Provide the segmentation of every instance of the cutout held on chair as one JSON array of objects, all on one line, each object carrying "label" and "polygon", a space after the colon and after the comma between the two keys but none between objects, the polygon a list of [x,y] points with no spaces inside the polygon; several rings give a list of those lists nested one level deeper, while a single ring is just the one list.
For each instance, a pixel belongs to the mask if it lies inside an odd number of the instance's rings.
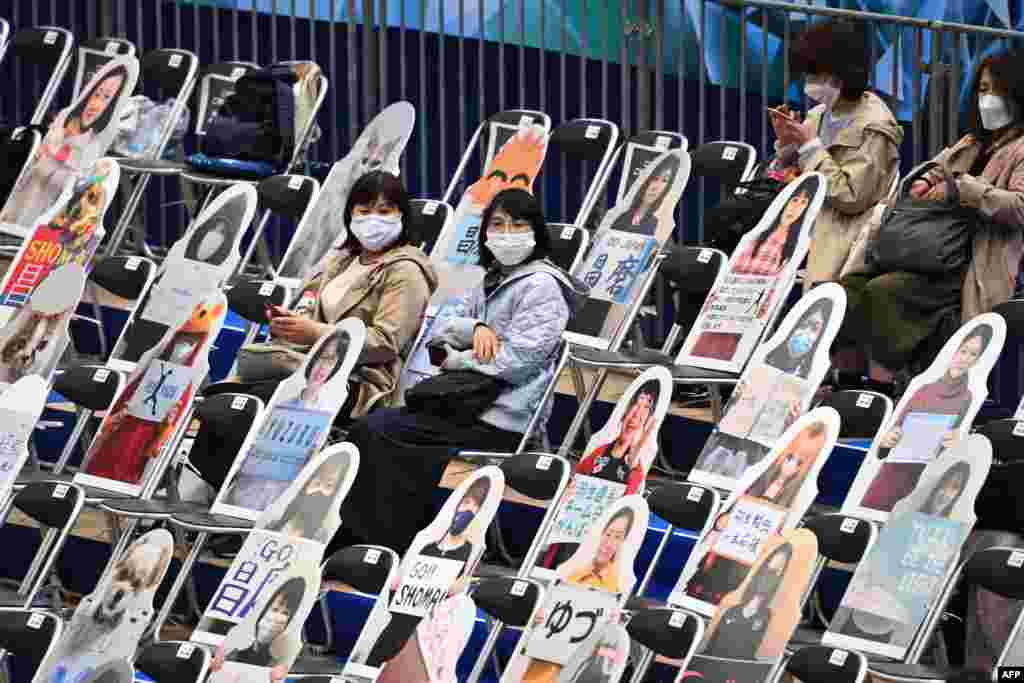
[{"label": "cutout held on chair", "polygon": [[797,272],[809,248],[812,229],[825,199],[827,184],[822,174],[810,173],[793,180],[772,202],[757,225],[743,237],[730,259],[724,275],[716,282],[683,345],[678,360],[678,364],[731,372],[740,372],[755,349],[765,330],[792,288]]},{"label": "cutout held on chair", "polygon": [[228,474],[222,496],[212,506],[211,511],[255,521],[286,493],[300,471],[326,443],[332,425],[348,396],[348,379],[365,343],[366,329],[359,319],[349,318],[339,323],[332,332],[322,337],[311,349],[298,369],[278,385],[258,425],[243,445]]},{"label": "cutout held on chair", "polygon": [[435,519],[416,536],[405,555],[393,582],[379,596],[354,646],[342,676],[373,680],[380,674],[382,666],[400,654],[424,616],[447,599],[464,591],[485,548],[485,533],[496,512],[504,491],[504,475],[499,468],[490,466],[476,470],[459,485],[448,498]]},{"label": "cutout held on chair", "polygon": [[975,434],[967,437],[926,465],[912,491],[896,503],[877,540],[859,564],[822,641],[824,645],[858,650],[896,659],[902,659],[938,598],[976,519],[974,505],[977,494],[988,474],[992,458],[992,449],[987,437]]},{"label": "cutout held on chair", "polygon": [[0,229],[15,235],[24,235],[36,225],[39,218],[57,202],[68,181],[80,175],[104,155],[117,134],[118,113],[126,98],[134,91],[139,69],[138,61],[134,57],[120,56],[112,59],[100,70],[68,108],[59,113],[50,127],[36,154],[29,162],[0,212]]},{"label": "cutout held on chair", "polygon": [[377,683],[456,683],[456,670],[459,658],[465,649],[473,629],[477,608],[471,597],[464,592],[448,597],[431,610],[419,623],[412,638],[407,641],[397,656],[387,662],[376,679]]},{"label": "cutout held on chair", "polygon": [[43,412],[48,395],[47,382],[39,376],[29,375],[8,386],[0,395],[0,457],[0,500],[7,500],[12,487],[29,456],[29,441],[35,426]]},{"label": "cutout held on chair", "polygon": [[138,495],[151,474],[161,470],[168,453],[167,445],[171,443],[191,405],[196,390],[209,371],[208,353],[222,326],[227,308],[226,296],[215,290],[207,301],[194,307],[187,319],[170,328],[159,342],[142,357],[129,376],[126,386],[104,418],[86,455],[84,471],[75,475],[75,482],[133,496]]},{"label": "cutout held on chair", "polygon": [[813,409],[789,427],[766,457],[760,463],[747,469],[732,495],[723,505],[711,527],[692,552],[669,599],[669,603],[710,616],[723,599],[745,580],[766,541],[797,525],[817,495],[819,474],[830,454],[838,436],[840,419],[838,413],[831,407]]},{"label": "cutout held on chair", "polygon": [[93,675],[109,666],[126,666],[129,672],[141,638],[153,616],[153,599],[168,569],[173,553],[173,538],[167,530],[159,529],[148,532],[136,540],[119,557],[111,559],[112,563],[93,592],[82,599],[56,645],[42,664],[34,680],[49,683],[70,683],[97,680]]},{"label": "cutout held on chair", "polygon": [[1002,349],[1006,334],[1006,323],[1000,314],[986,313],[967,322],[946,343],[928,369],[913,379],[862,464],[843,504],[841,512],[885,523],[894,505],[913,491],[928,464],[966,438],[974,419],[988,394],[988,376]]},{"label": "cutout held on chair", "polygon": [[814,288],[791,309],[773,335],[758,347],[724,409],[724,415],[708,439],[688,478],[697,483],[732,490],[748,468],[758,464],[780,436],[810,405],[830,365],[829,350],[845,316],[846,294],[836,283],[828,283]]},{"label": "cutout held on chair", "polygon": [[667,136],[658,136],[655,145],[643,145],[633,141],[627,142],[622,163],[622,173],[616,195],[616,204],[622,202],[658,158],[668,151],[671,145],[671,138]]}]

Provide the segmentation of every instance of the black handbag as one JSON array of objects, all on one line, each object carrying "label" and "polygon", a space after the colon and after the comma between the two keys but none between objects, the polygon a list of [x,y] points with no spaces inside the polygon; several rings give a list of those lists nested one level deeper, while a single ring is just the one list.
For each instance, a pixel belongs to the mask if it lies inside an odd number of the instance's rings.
[{"label": "black handbag", "polygon": [[[946,173],[946,198],[939,202],[915,199],[906,191],[885,210],[878,233],[867,252],[867,264],[880,273],[900,271],[932,276],[939,276],[964,270],[969,262],[972,236],[980,219],[976,210],[961,206],[958,187],[952,176]],[[904,188],[909,189],[914,181],[921,177],[919,172],[904,182]]]},{"label": "black handbag", "polygon": [[472,425],[494,403],[504,388],[506,383],[500,379],[470,370],[445,371],[421,381],[406,391],[405,400],[407,408],[413,413],[425,413],[443,417],[460,426]]}]

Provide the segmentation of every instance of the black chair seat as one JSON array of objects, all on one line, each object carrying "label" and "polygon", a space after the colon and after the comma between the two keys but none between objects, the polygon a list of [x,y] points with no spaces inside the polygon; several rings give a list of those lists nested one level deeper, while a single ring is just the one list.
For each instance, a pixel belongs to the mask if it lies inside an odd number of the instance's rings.
[{"label": "black chair seat", "polygon": [[207,504],[192,502],[178,502],[174,503],[164,500],[148,500],[128,499],[105,501],[100,507],[116,515],[133,518],[167,518],[175,514],[184,514],[196,512],[205,512],[208,508]]},{"label": "black chair seat", "polygon": [[343,667],[341,662],[333,656],[329,655],[320,656],[308,655],[301,655],[295,661],[289,670],[289,676],[326,676],[331,677],[340,675]]},{"label": "black chair seat", "polygon": [[652,598],[636,595],[627,599],[625,609],[629,611],[635,611],[653,609],[669,609],[670,607],[666,602]]},{"label": "black chair seat", "polygon": [[578,346],[573,346],[570,352],[572,359],[585,364],[591,364],[605,366],[644,367],[657,365],[670,366],[675,362],[673,357],[658,350],[645,348],[633,353],[629,353],[618,351],[608,351]]},{"label": "black chair seat", "polygon": [[247,183],[255,187],[260,181],[250,179],[226,177],[209,174],[193,171],[187,171],[182,173],[182,177],[186,180],[196,183],[218,186],[226,186],[233,185],[237,183]]},{"label": "black chair seat", "polygon": [[734,384],[738,383],[740,375],[736,373],[714,370],[690,366],[683,366],[673,365],[670,369],[674,381],[703,384]]},{"label": "black chair seat", "polygon": [[26,467],[18,476],[14,485],[14,489],[20,489],[32,483],[47,481],[53,481],[71,484],[74,475],[69,473],[57,474],[44,470],[30,470]]},{"label": "black chair seat", "polygon": [[788,642],[788,645],[793,648],[811,645],[816,645],[820,644],[824,634],[823,630],[813,627],[800,626],[795,631],[793,635]]},{"label": "black chair seat", "polygon": [[133,500],[137,498],[132,495],[108,490],[96,487],[80,484],[85,492],[85,501],[87,505],[94,506],[98,506],[108,501],[121,500]]},{"label": "black chair seat", "polygon": [[[18,594],[16,589],[0,586],[0,608],[19,608],[24,605],[26,597]],[[53,604],[53,600],[47,599],[50,592],[44,587],[36,596],[31,607],[41,609],[51,609],[59,606]]]},{"label": "black chair seat", "polygon": [[251,530],[253,526],[253,522],[247,519],[224,515],[213,514],[208,512],[194,512],[179,514],[175,514],[170,517],[171,521],[179,526],[195,531],[228,534],[232,533],[243,534]]},{"label": "black chair seat", "polygon": [[501,565],[497,565],[488,563],[480,563],[476,569],[474,576],[481,579],[490,578],[514,578],[517,574],[517,569]]},{"label": "black chair seat", "polygon": [[123,172],[136,173],[150,173],[156,175],[175,175],[180,174],[188,170],[189,166],[185,163],[172,160],[155,159],[157,160],[131,159],[125,158],[123,159],[117,159]]},{"label": "black chair seat", "polygon": [[[34,472],[27,472],[20,474],[14,486],[17,491],[32,483],[46,481],[62,482],[69,484],[73,483],[74,473],[68,473],[54,474],[47,471],[38,471]],[[92,506],[97,506],[104,502],[114,500],[134,500],[135,496],[87,485],[79,484],[85,493],[85,504]]]},{"label": "black chair seat", "polygon": [[956,675],[961,670],[950,667],[937,667],[920,664],[910,664],[899,662],[872,662],[870,666],[870,672],[879,674],[884,677],[892,680],[937,681],[945,681]]}]

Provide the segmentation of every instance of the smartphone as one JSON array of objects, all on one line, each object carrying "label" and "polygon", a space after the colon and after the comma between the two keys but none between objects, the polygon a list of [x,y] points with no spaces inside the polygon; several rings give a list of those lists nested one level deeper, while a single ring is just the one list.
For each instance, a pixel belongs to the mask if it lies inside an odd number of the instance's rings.
[{"label": "smartphone", "polygon": [[776,108],[768,107],[767,111],[778,115],[787,118],[793,118],[793,113],[784,105]]},{"label": "smartphone", "polygon": [[428,349],[429,358],[432,365],[440,367],[444,362],[447,356],[447,350],[442,346],[429,346]]}]

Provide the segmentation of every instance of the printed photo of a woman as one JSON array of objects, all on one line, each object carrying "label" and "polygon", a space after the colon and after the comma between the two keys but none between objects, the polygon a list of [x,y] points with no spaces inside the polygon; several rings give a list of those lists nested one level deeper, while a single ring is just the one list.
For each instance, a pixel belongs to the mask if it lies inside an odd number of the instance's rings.
[{"label": "printed photo of a woman", "polygon": [[811,469],[825,446],[827,438],[827,428],[823,422],[813,422],[800,431],[779,455],[773,463],[748,488],[746,494],[786,508],[790,507],[794,502]]},{"label": "printed photo of a woman", "polygon": [[961,461],[954,464],[944,472],[918,511],[925,514],[948,519],[965,490],[970,478],[970,466],[968,462]]},{"label": "printed photo of a woman", "polygon": [[833,300],[827,297],[818,300],[806,310],[790,333],[782,343],[766,355],[764,362],[780,371],[806,379],[809,374],[813,360],[833,309]]},{"label": "printed photo of a woman", "polygon": [[653,237],[657,234],[658,222],[657,214],[661,211],[663,202],[673,184],[680,165],[679,156],[671,155],[663,158],[636,193],[628,210],[621,214],[612,225],[612,229]]}]

